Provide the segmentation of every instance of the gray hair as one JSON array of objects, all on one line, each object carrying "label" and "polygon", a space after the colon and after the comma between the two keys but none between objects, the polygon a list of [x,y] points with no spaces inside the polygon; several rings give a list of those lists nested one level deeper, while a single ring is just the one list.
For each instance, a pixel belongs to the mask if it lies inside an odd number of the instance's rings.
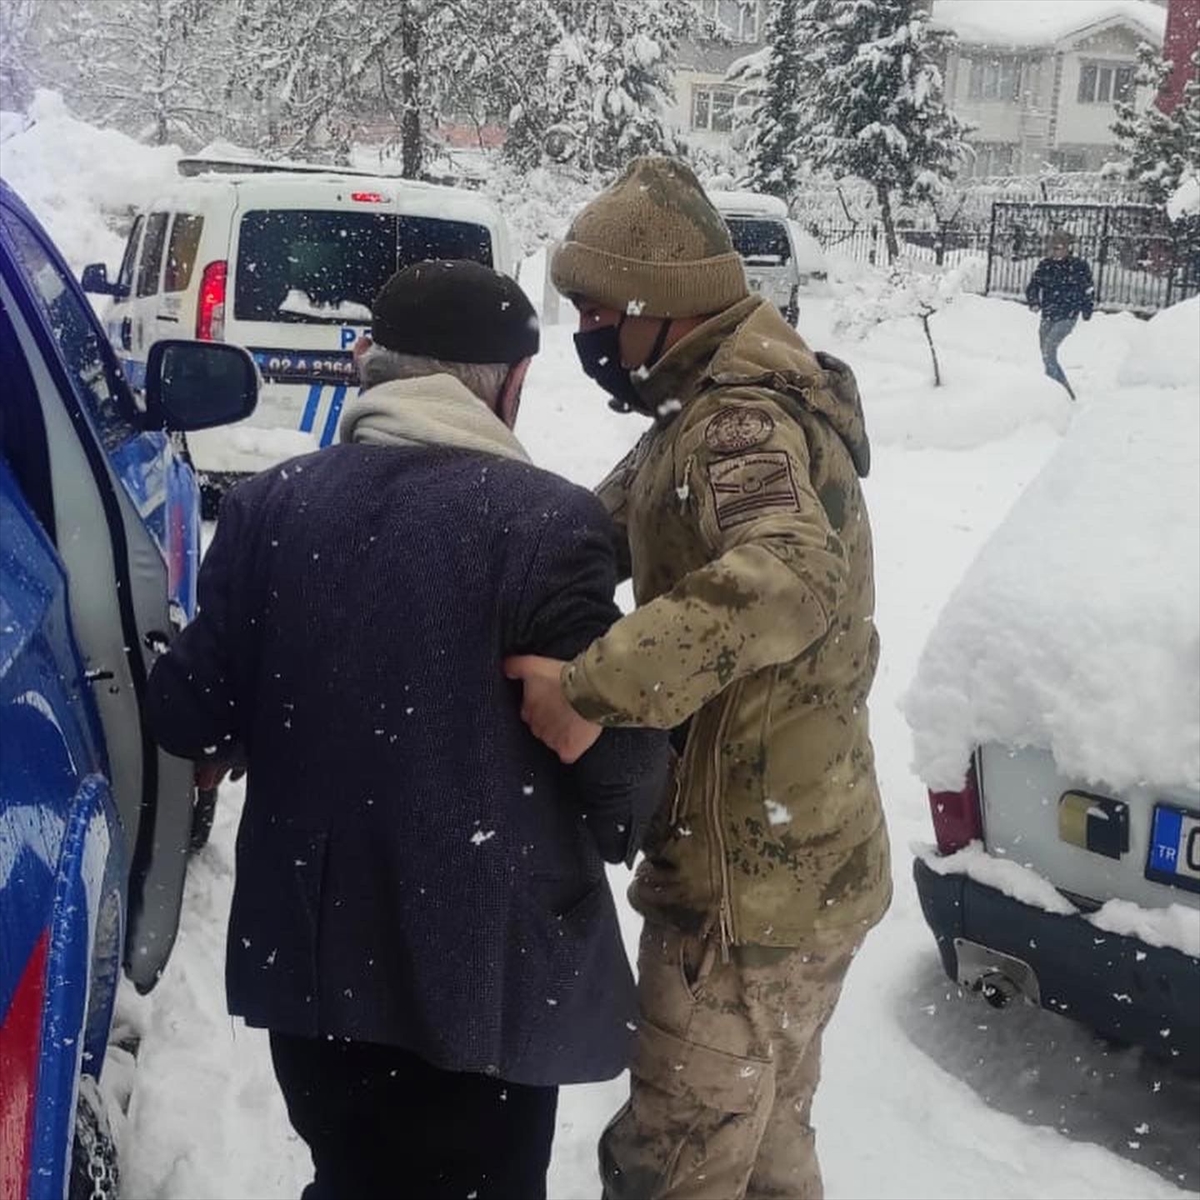
[{"label": "gray hair", "polygon": [[495,410],[504,384],[512,365],[504,363],[456,363],[391,350],[373,343],[358,359],[358,372],[361,385],[364,390],[389,381],[444,374],[454,377],[491,408]]}]

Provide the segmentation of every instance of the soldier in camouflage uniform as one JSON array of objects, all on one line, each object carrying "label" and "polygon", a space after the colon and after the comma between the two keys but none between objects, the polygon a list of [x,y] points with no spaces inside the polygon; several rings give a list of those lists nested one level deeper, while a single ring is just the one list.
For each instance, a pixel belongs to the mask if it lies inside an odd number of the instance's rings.
[{"label": "soldier in camouflage uniform", "polygon": [[809,1115],[819,1072],[820,1042],[853,955],[891,900],[889,852],[868,731],[867,696],[877,664],[871,534],[859,479],[868,469],[869,449],[854,376],[836,359],[815,356],[772,305],[750,294],[724,224],[687,166],[666,158],[641,158],[580,213],[552,259],[553,282],[580,307],[579,354],[585,369],[625,405],[655,418],[650,428],[599,490],[627,538],[637,607],[569,664],[543,659],[510,660],[510,675],[524,679],[526,721],[566,760],[579,756],[604,724],[674,728],[680,752],[673,784],[630,890],[631,903],[646,918],[639,954],[639,1043],[628,1102],[602,1134],[601,1171],[608,1200],[733,1200],[745,1196],[805,1200],[823,1195]]}]

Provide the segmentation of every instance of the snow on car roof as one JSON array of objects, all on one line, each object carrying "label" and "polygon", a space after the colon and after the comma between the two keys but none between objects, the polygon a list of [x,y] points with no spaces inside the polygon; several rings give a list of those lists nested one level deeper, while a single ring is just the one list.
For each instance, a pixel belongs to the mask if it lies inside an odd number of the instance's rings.
[{"label": "snow on car roof", "polygon": [[500,223],[501,217],[495,205],[479,192],[400,177],[323,169],[319,171],[208,171],[185,176],[170,191],[171,196],[184,196],[195,187],[218,188],[223,186],[237,188],[242,197],[251,197],[254,203],[284,202],[290,205],[297,201],[336,198],[339,192],[370,194],[377,193],[403,206],[405,211],[486,224],[494,228]]},{"label": "snow on car roof", "polygon": [[771,195],[746,191],[732,191],[710,190],[707,194],[711,202],[719,212],[729,215],[754,215],[787,217],[787,205],[779,198]]},{"label": "snow on car roof", "polygon": [[[1195,379],[1191,387],[1129,387],[1082,403],[1059,449],[984,546],[945,607],[926,645],[903,707],[914,735],[915,769],[928,786],[941,791],[960,788],[973,747],[986,743],[1047,748],[1064,775],[1118,789],[1140,784],[1195,793],[1200,785],[1200,417]],[[1194,315],[1189,306],[1176,306],[1154,320],[1176,323]]]},{"label": "snow on car roof", "polygon": [[1051,45],[1096,25],[1116,20],[1126,21],[1161,44],[1165,33],[1166,9],[1146,0],[993,0],[934,0],[933,11],[934,24],[951,29],[964,43],[1003,46]]}]

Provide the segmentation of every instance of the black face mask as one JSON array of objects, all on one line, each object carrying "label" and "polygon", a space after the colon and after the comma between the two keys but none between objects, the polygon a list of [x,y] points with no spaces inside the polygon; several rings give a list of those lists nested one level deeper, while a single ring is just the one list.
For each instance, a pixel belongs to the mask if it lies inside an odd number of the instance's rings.
[{"label": "black face mask", "polygon": [[619,412],[627,412],[643,407],[629,371],[622,366],[619,342],[620,323],[574,334],[574,343],[583,372],[612,397],[609,405]]},{"label": "black face mask", "polygon": [[[575,334],[573,339],[583,372],[611,396],[610,407],[619,412],[648,411],[645,401],[641,397],[633,381],[631,372],[622,365],[619,338],[623,318],[617,324]],[[653,367],[661,356],[671,321],[664,320],[647,362],[641,370],[647,371]]]}]

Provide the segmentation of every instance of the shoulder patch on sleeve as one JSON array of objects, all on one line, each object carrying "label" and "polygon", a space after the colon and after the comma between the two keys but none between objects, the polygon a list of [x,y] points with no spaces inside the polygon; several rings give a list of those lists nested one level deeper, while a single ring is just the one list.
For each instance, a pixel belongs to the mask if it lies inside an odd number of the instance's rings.
[{"label": "shoulder patch on sleeve", "polygon": [[801,508],[788,454],[783,451],[761,451],[718,460],[710,465],[709,480],[718,528],[725,529],[753,520],[765,511],[796,512]]},{"label": "shoulder patch on sleeve", "polygon": [[720,409],[706,424],[704,436],[708,448],[716,454],[738,453],[752,448],[768,440],[774,430],[774,420],[768,413],[758,408],[734,406],[727,406]]}]

